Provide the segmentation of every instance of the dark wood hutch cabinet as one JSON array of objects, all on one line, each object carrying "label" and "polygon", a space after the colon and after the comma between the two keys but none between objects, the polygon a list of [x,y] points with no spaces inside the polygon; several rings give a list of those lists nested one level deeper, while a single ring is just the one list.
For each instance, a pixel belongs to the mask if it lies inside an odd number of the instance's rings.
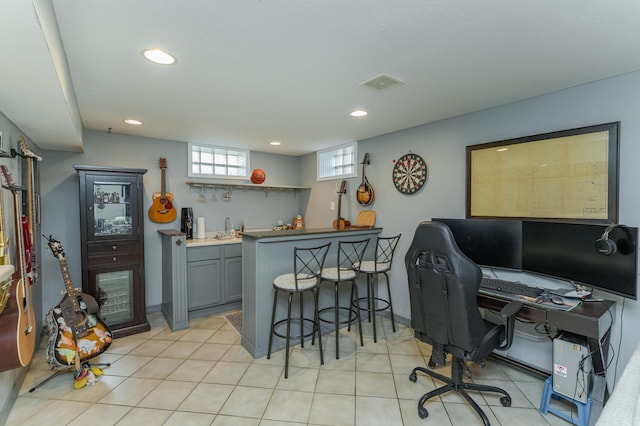
[{"label": "dark wood hutch cabinet", "polygon": [[144,235],[143,186],[143,175],[148,170],[99,166],[73,165],[79,175],[80,191],[80,213],[83,290],[95,297],[100,306],[100,317],[110,326],[115,338],[150,330],[145,311]]}]

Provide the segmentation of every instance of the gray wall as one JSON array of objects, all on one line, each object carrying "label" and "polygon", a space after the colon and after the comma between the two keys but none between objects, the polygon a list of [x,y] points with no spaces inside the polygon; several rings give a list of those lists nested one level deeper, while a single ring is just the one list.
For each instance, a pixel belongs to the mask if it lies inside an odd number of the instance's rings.
[{"label": "gray wall", "polygon": [[[216,201],[212,201],[212,190],[206,192],[207,201],[203,203],[198,201],[199,190],[190,192],[185,182],[192,179],[187,177],[187,143],[90,131],[84,134],[84,153],[73,153],[54,151],[44,151],[41,171],[42,233],[46,235],[52,234],[63,243],[72,279],[76,286],[81,286],[79,211],[79,178],[72,164],[82,164],[142,168],[149,169],[144,176],[144,212],[148,210],[154,192],[160,191],[161,171],[159,167],[159,157],[167,158],[166,190],[172,193],[179,218],[172,223],[164,224],[153,223],[145,216],[145,250],[146,306],[156,310],[161,302],[161,241],[157,229],[180,229],[180,208],[192,206],[195,216],[204,216],[209,231],[224,229],[224,218],[229,217],[236,226],[243,220],[248,228],[271,228],[279,219],[289,223],[298,212],[298,202],[306,197],[287,192],[269,192],[268,197],[261,191],[233,191],[231,201],[222,201],[221,190],[216,191]],[[251,168],[264,168],[267,178],[264,185],[298,185],[298,159],[294,157],[252,152],[250,156]],[[57,259],[44,253],[43,258],[43,274],[50,279],[43,286],[45,310],[58,304],[63,283]]]},{"label": "gray wall", "polygon": [[[417,224],[433,217],[452,217],[463,218],[465,214],[465,146],[616,121],[620,121],[620,163],[619,222],[640,228],[640,201],[637,186],[640,181],[640,119],[640,71],[507,105],[424,125],[359,142],[360,158],[368,151],[371,157],[371,165],[367,167],[367,177],[375,189],[376,199],[372,207],[377,213],[377,225],[384,227],[383,235],[403,234],[390,276],[393,283],[393,300],[395,313],[405,318],[411,318],[406,275],[403,258],[410,244]],[[640,329],[636,328],[640,315],[637,302],[606,294],[605,297],[618,301],[617,314],[612,333],[612,351],[620,359],[610,368],[609,373],[617,369],[618,377],[640,339]],[[301,157],[301,185],[313,185],[312,195],[305,209],[306,221],[309,226],[321,226],[335,214],[329,212],[329,200],[335,200],[333,182],[315,182],[315,154]],[[430,167],[429,180],[421,192],[411,196],[402,195],[393,187],[391,175],[393,160],[408,152],[413,152],[422,156]],[[347,218],[353,220],[360,208],[353,194],[360,182],[360,177],[348,181]]]},{"label": "gray wall", "polygon": [[[413,128],[362,141],[359,145],[360,158],[369,151],[372,163],[367,168],[367,174],[376,191],[376,202],[370,207],[377,211],[377,225],[384,227],[384,235],[403,234],[391,274],[395,311],[401,317],[410,318],[408,291],[403,259],[418,223],[436,216],[465,217],[465,146],[481,143],[621,120],[620,191],[620,223],[640,227],[640,201],[636,187],[640,179],[640,171],[636,164],[640,156],[640,71],[519,102]],[[112,165],[150,169],[145,178],[145,209],[149,206],[152,192],[159,190],[160,171],[157,165],[160,156],[168,158],[168,190],[174,194],[177,207],[193,206],[196,216],[204,215],[212,228],[222,228],[224,217],[229,216],[237,224],[241,219],[251,228],[264,228],[303,212],[307,227],[327,227],[335,217],[335,211],[330,211],[329,203],[337,200],[335,181],[315,182],[315,153],[298,158],[252,153],[252,167],[265,168],[268,184],[312,186],[312,190],[295,198],[290,194],[235,193],[228,205],[220,200],[199,205],[196,193],[189,193],[186,184],[186,145],[180,142],[149,139],[86,131],[84,154],[44,151],[41,167],[42,189],[42,232],[51,233],[63,242],[74,282],[80,286],[80,248],[77,176],[71,164]],[[620,374],[640,338],[640,331],[635,328],[640,316],[639,303],[609,296],[619,301],[617,315],[612,334],[612,347],[619,360],[610,368]],[[430,168],[429,181],[421,192],[412,196],[401,195],[393,186],[391,176],[393,160],[408,152],[418,153],[426,160]],[[169,227],[145,220],[146,242],[147,306],[156,307],[160,302],[160,261],[158,229],[179,227],[178,222]],[[43,305],[45,310],[59,301],[62,282],[57,261],[45,253],[43,257]],[[343,203],[343,216],[354,221],[360,207],[352,194],[360,181],[359,177],[348,181],[348,193]],[[0,374],[0,402],[4,400],[15,380],[15,372]]]},{"label": "gray wall", "polygon": [[[4,422],[10,406],[17,391],[16,385],[22,381],[22,377],[26,374],[26,368],[18,368],[0,373],[0,425]],[[15,236],[13,223],[14,219],[14,206],[11,192],[2,188],[0,196],[2,203],[0,204],[3,220],[2,232],[10,241],[9,246],[12,263],[17,269]],[[0,111],[0,130],[3,134],[3,146],[8,156],[12,147],[20,152],[19,137],[23,133],[9,120]],[[0,164],[7,166],[12,176],[12,180],[18,185],[23,184],[19,159],[7,157],[0,157]],[[38,335],[40,335],[41,315],[41,291],[33,285],[32,302],[38,323]],[[2,184],[6,184],[5,180],[0,174],[0,180]],[[27,144],[31,150],[33,147],[27,139]],[[0,313],[0,321],[4,320]]]}]

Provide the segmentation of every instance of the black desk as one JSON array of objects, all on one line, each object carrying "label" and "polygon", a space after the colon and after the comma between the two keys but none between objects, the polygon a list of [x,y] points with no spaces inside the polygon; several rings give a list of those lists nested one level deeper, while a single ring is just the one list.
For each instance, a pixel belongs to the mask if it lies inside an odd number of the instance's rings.
[{"label": "black desk", "polygon": [[[601,302],[584,302],[570,311],[555,309],[533,304],[524,304],[522,309],[518,313],[516,317],[553,328],[586,337],[592,356],[594,373],[604,376],[606,368],[611,328],[615,314],[615,301],[605,300]],[[478,305],[483,308],[498,311],[512,300],[511,299],[480,291],[478,295]]]},{"label": "black desk", "polygon": [[[606,379],[606,371],[611,329],[615,315],[615,301],[605,300],[601,302],[583,302],[575,308],[569,311],[560,310],[534,304],[523,304],[523,308],[518,313],[516,317],[553,328],[586,337],[591,354],[594,373],[594,380],[589,425],[593,425],[598,418],[608,395]],[[512,300],[512,299],[482,292],[478,294],[478,305],[489,310],[498,311]]]}]

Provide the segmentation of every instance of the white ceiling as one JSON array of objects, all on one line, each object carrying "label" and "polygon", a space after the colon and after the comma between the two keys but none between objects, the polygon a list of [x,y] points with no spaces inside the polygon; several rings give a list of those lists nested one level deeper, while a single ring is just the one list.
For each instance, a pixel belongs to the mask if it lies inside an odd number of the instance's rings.
[{"label": "white ceiling", "polygon": [[[0,55],[0,110],[43,149],[82,150],[82,128],[174,140],[204,142],[295,155],[507,103],[640,69],[640,1],[636,0],[321,0],[30,0],[4,0],[0,17]],[[177,56],[177,63],[168,67],[152,64],[141,57],[141,50],[158,46]],[[405,82],[383,90],[376,90],[360,84],[384,72]],[[363,107],[370,115],[359,120],[349,116],[350,110]],[[135,128],[122,122],[126,117],[142,120],[145,125]],[[281,140],[281,147],[270,147],[269,140]]]}]

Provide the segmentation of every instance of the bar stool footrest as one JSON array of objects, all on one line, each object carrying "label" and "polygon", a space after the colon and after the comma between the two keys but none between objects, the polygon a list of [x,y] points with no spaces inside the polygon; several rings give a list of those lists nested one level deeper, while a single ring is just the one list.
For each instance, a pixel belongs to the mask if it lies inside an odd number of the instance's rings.
[{"label": "bar stool footrest", "polygon": [[[375,312],[382,311],[386,310],[390,308],[390,302],[385,299],[374,297],[369,298],[365,297],[362,297],[352,302],[352,306],[356,309],[358,309],[369,312]],[[369,301],[372,300],[383,305],[379,307],[375,307],[371,309],[369,307]],[[366,301],[366,307],[362,307],[361,301]]]},{"label": "bar stool footrest", "polygon": [[[335,307],[328,307],[319,310],[319,320],[325,323],[335,324],[333,317],[335,316]],[[347,324],[354,323],[358,318],[358,313],[357,309],[353,308],[344,307],[340,307],[337,309],[350,312],[350,315],[354,315],[353,316],[350,322],[348,318],[345,320],[340,320],[338,324]],[[326,312],[331,312],[332,316],[332,319],[327,319],[322,317],[322,314]]]},{"label": "bar stool footrest", "polygon": [[[313,319],[307,318],[293,317],[290,319],[291,323],[291,330],[293,330],[295,326],[297,331],[300,326],[299,322],[302,320],[304,322],[312,325],[312,329],[307,333],[300,335],[290,335],[289,338],[291,340],[298,340],[313,336],[315,333],[319,332],[319,327]],[[286,326],[287,318],[276,321],[273,326],[273,334],[281,338],[286,339],[286,331],[284,334],[277,331],[278,326]],[[294,326],[293,324],[297,324]]]}]

